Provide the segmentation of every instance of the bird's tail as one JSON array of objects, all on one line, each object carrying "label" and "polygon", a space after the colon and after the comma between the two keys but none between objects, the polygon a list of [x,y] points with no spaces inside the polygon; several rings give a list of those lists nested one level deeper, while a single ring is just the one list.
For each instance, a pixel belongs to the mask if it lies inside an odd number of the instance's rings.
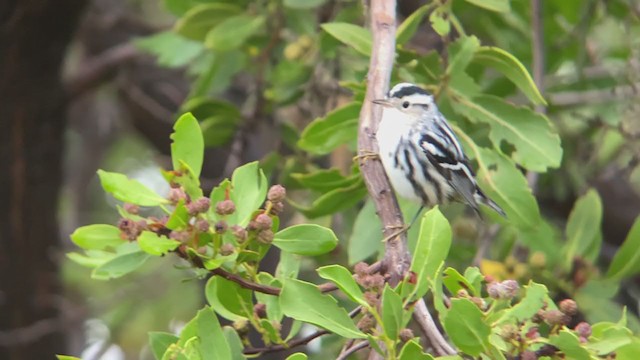
[{"label": "bird's tail", "polygon": [[507,217],[505,212],[504,211],[499,205],[489,198],[483,193],[478,189],[474,196],[476,201],[485,205],[489,207],[505,218]]}]

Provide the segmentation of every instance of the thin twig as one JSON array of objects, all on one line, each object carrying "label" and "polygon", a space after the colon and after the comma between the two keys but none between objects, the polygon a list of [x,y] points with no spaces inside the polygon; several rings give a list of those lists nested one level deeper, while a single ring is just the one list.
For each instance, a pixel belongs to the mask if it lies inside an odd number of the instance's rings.
[{"label": "thin twig", "polygon": [[[531,12],[532,34],[533,73],[533,79],[535,84],[541,93],[544,94],[544,74],[545,62],[544,41],[544,37],[542,25],[542,5],[540,0],[531,0]],[[526,175],[529,186],[535,194],[535,191],[538,179],[538,173],[529,170]],[[546,109],[544,105],[538,103],[535,107],[535,111],[542,114],[546,113]]]},{"label": "thin twig", "polygon": [[440,356],[453,355],[457,353],[455,349],[451,346],[440,332],[431,315],[429,312],[423,299],[420,299],[416,304],[414,310],[413,317],[419,325],[422,331],[425,335],[436,353],[436,355]]},{"label": "thin twig", "polygon": [[347,359],[347,357],[358,351],[363,349],[369,346],[369,345],[368,341],[362,341],[348,348],[344,351],[340,353],[340,355],[335,359],[338,360],[343,360]]}]

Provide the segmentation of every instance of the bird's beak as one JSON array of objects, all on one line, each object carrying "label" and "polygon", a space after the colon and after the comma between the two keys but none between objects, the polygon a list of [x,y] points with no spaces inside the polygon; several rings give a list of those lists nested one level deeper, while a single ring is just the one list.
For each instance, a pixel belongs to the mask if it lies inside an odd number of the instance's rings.
[{"label": "bird's beak", "polygon": [[390,101],[386,99],[375,99],[371,101],[375,104],[381,105],[385,107],[391,107],[392,105]]}]

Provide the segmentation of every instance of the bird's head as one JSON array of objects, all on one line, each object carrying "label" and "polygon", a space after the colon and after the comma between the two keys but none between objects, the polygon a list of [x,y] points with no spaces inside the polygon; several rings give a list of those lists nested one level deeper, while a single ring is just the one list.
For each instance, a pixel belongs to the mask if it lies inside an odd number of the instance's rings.
[{"label": "bird's head", "polygon": [[397,110],[408,115],[414,115],[420,117],[426,113],[430,113],[436,111],[436,107],[434,99],[432,95],[423,89],[416,85],[411,83],[399,83],[392,88],[384,99],[379,99],[373,100],[373,103],[383,106],[383,107]]}]

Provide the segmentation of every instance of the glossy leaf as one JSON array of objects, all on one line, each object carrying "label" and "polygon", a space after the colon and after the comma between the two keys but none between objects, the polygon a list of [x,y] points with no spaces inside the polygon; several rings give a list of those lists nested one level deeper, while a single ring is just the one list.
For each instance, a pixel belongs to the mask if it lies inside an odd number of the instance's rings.
[{"label": "glossy leaf", "polygon": [[341,291],[353,301],[358,303],[363,306],[369,307],[368,303],[365,301],[363,293],[359,286],[354,279],[352,273],[347,269],[339,265],[330,265],[321,267],[316,270],[319,276],[336,284]]},{"label": "glossy leaf", "polygon": [[511,321],[519,323],[529,319],[545,306],[545,301],[549,295],[546,286],[530,282],[525,288],[525,294],[516,305],[504,311],[501,316],[496,322],[499,323]]},{"label": "glossy leaf", "polygon": [[316,325],[326,329],[340,336],[347,338],[365,338],[366,336],[356,327],[344,308],[338,306],[336,300],[331,296],[321,294],[317,287],[310,283],[292,279],[285,279],[280,298],[280,302],[283,312],[289,317]]},{"label": "glossy leaf", "polygon": [[489,344],[489,337],[491,333],[491,327],[485,323],[482,312],[474,303],[467,299],[451,298],[451,306],[445,317],[443,325],[452,342],[463,352],[473,356],[477,356],[487,348]]},{"label": "glossy leaf", "polygon": [[342,175],[339,169],[331,168],[333,169],[323,169],[308,173],[295,173],[290,175],[295,179],[304,187],[311,190],[322,192],[327,192],[338,188],[347,187],[359,181],[360,175],[357,173],[346,177]]},{"label": "glossy leaf", "polygon": [[372,41],[372,36],[369,30],[360,26],[348,23],[336,22],[331,23],[325,23],[321,25],[322,29],[338,40],[354,49],[361,54],[367,56],[371,55]]},{"label": "glossy leaf", "polygon": [[166,223],[166,227],[171,230],[182,229],[186,228],[188,224],[189,218],[190,217],[185,205],[184,204],[184,200],[180,200],[172,213]]},{"label": "glossy leaf", "polygon": [[467,279],[454,268],[448,267],[443,272],[443,283],[449,291],[449,292],[453,294],[457,294],[461,290],[465,290],[473,296],[477,296],[479,289],[476,289],[471,282]]},{"label": "glossy leaf", "polygon": [[451,245],[451,228],[448,221],[442,214],[437,206],[428,211],[422,218],[420,226],[420,231],[412,259],[411,270],[417,275],[415,295],[415,298],[420,298],[424,296],[428,290],[430,280],[434,279],[440,263],[446,259]]},{"label": "glossy leaf", "polygon": [[89,225],[78,228],[70,235],[72,241],[78,246],[84,249],[102,250],[108,247],[115,247],[123,243],[124,241],[120,236],[120,230],[115,226],[103,224],[96,224],[92,225]]},{"label": "glossy leaf", "polygon": [[399,360],[435,360],[431,355],[424,353],[423,349],[419,343],[414,340],[409,340],[411,341],[406,342],[402,348],[399,355]]},{"label": "glossy leaf", "polygon": [[238,15],[242,12],[242,8],[233,4],[217,3],[209,3],[196,6],[187,11],[184,15],[179,18],[175,25],[174,30],[179,34],[190,39],[201,41],[205,39],[206,34],[217,25],[224,20],[232,16]]},{"label": "glossy leaf", "polygon": [[397,339],[400,331],[405,325],[403,318],[403,302],[401,297],[387,284],[383,292],[382,299],[382,318],[384,331],[389,338],[393,340]]},{"label": "glossy leaf", "polygon": [[259,167],[258,162],[251,162],[235,169],[233,173],[231,183],[232,187],[231,198],[234,202],[236,207],[236,211],[230,218],[234,220],[241,226],[245,226],[249,223],[252,213],[258,209],[264,202],[268,189],[268,185],[267,180],[263,172]]},{"label": "glossy leaf", "polygon": [[503,13],[507,13],[511,11],[510,4],[510,0],[465,0],[469,3],[485,9],[497,12]]},{"label": "glossy leaf", "polygon": [[276,233],[273,242],[273,244],[282,250],[295,254],[302,255],[313,256],[326,253],[334,249],[338,242],[338,239],[331,229],[314,224],[299,224],[284,229]]},{"label": "glossy leaf", "polygon": [[578,337],[572,332],[565,329],[560,331],[558,335],[553,335],[549,337],[549,343],[554,346],[560,349],[564,353],[565,357],[572,359],[590,359],[589,352],[582,346]]},{"label": "glossy leaf", "polygon": [[444,6],[440,6],[430,13],[429,19],[432,27],[435,32],[439,35],[444,37],[448,35],[450,31],[451,25],[450,20],[449,22],[450,15]]},{"label": "glossy leaf", "polygon": [[296,353],[287,357],[286,360],[305,360],[308,358],[306,354],[302,353]]},{"label": "glossy leaf", "polygon": [[315,119],[304,129],[298,142],[298,146],[302,149],[317,155],[323,155],[329,153],[339,146],[357,138],[357,131],[359,115],[361,103],[356,102],[352,102],[340,108],[328,113],[326,117]]},{"label": "glossy leaf", "polygon": [[348,263],[352,265],[364,260],[374,255],[383,249],[382,237],[382,227],[376,213],[374,204],[371,200],[367,200],[355,219],[351,236],[348,243]]},{"label": "glossy leaf", "polygon": [[150,255],[142,251],[136,251],[119,255],[101,265],[93,270],[91,277],[95,279],[106,280],[121,277],[135,270],[145,263]]},{"label": "glossy leaf", "polygon": [[207,282],[205,289],[205,294],[207,301],[215,311],[221,316],[231,321],[247,318],[252,316],[253,312],[252,291],[242,287],[236,283],[217,276],[212,276]]},{"label": "glossy leaf", "polygon": [[252,16],[245,14],[232,16],[225,19],[208,32],[205,39],[205,45],[209,48],[218,51],[230,51],[238,48],[244,44],[249,38],[263,29],[265,21],[264,16]]},{"label": "glossy leaf", "polygon": [[204,49],[201,43],[185,38],[171,31],[165,31],[146,37],[134,40],[133,44],[139,49],[155,56],[159,65],[172,68],[181,67],[187,65],[195,59]]},{"label": "glossy leaf", "polygon": [[220,324],[212,309],[206,307],[199,311],[196,317],[198,344],[197,348],[198,348],[201,360],[232,360],[232,356],[231,351],[222,331]]},{"label": "glossy leaf", "polygon": [[450,45],[449,49],[450,55],[450,61],[446,71],[452,78],[459,74],[464,74],[466,68],[473,58],[474,54],[480,46],[479,40],[474,36],[460,38]]},{"label": "glossy leaf", "polygon": [[160,256],[165,254],[170,251],[174,250],[181,244],[179,241],[167,238],[166,236],[158,236],[156,233],[148,231],[143,231],[139,236],[137,240],[141,250],[151,255]]},{"label": "glossy leaf", "polygon": [[126,202],[142,206],[156,206],[168,203],[169,201],[161,197],[138,181],[129,179],[126,175],[113,172],[109,172],[102,170],[98,170],[97,172],[104,190],[112,195],[117,199]]},{"label": "glossy leaf", "polygon": [[396,44],[402,45],[408,42],[413,36],[422,22],[425,16],[428,12],[433,6],[432,4],[426,4],[417,9],[398,26],[396,33]]},{"label": "glossy leaf", "polygon": [[161,360],[167,349],[170,345],[174,344],[178,341],[178,337],[170,333],[162,332],[149,332],[149,342],[151,350],[156,360]]},{"label": "glossy leaf", "polygon": [[474,54],[473,61],[493,68],[503,74],[521,90],[529,99],[533,104],[546,104],[546,102],[540,93],[535,83],[527,70],[519,60],[511,54],[506,51],[496,47],[481,46]]},{"label": "glossy leaf", "polygon": [[204,154],[204,142],[200,126],[196,118],[190,113],[185,113],[177,120],[173,127],[174,131],[171,136],[172,141],[171,148],[171,152],[173,167],[176,171],[182,171],[181,160],[187,165],[195,179],[199,178],[203,162]]},{"label": "glossy leaf", "polygon": [[223,326],[222,330],[227,343],[229,346],[231,354],[231,360],[244,360],[247,358],[243,354],[244,346],[240,337],[236,331],[232,327],[228,326]]},{"label": "glossy leaf", "polygon": [[568,269],[576,257],[583,258],[592,261],[596,259],[599,253],[602,241],[601,227],[602,217],[602,203],[598,193],[593,188],[577,200],[570,214],[566,228],[566,234],[567,238],[565,254],[565,265]]},{"label": "glossy leaf", "polygon": [[337,188],[325,193],[313,201],[313,203],[309,206],[304,206],[291,201],[289,203],[308,218],[315,218],[336,213],[343,210],[351,208],[361,201],[367,195],[367,190],[363,182],[362,178],[358,177],[352,184],[346,187]]},{"label": "glossy leaf", "polygon": [[620,279],[634,275],[640,272],[640,217],[637,217],[626,238],[623,244],[617,251],[608,269],[607,276],[614,279]]}]

